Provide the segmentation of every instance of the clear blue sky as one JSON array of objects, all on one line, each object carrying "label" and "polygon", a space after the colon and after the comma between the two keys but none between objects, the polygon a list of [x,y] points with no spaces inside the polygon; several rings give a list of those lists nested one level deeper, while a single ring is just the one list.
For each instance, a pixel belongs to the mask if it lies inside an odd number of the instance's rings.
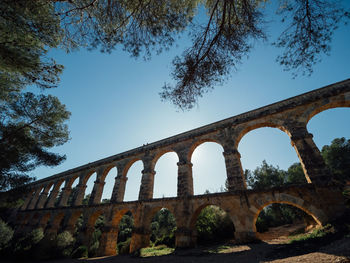
[{"label": "clear blue sky", "polygon": [[[199,104],[189,112],[177,111],[175,107],[169,103],[161,102],[158,93],[165,82],[170,82],[171,61],[175,55],[181,54],[186,38],[176,47],[158,56],[154,55],[150,61],[130,58],[128,54],[119,49],[111,54],[103,54],[97,51],[90,52],[83,49],[77,52],[67,54],[58,50],[51,51],[52,56],[65,67],[59,87],[49,92],[59,97],[60,101],[65,104],[72,114],[69,124],[71,140],[63,146],[52,149],[56,152],[67,155],[67,160],[56,168],[39,167],[31,173],[39,179],[112,155],[226,118],[342,80],[350,78],[350,33],[350,27],[340,27],[335,33],[330,56],[322,56],[322,62],[315,66],[312,77],[300,76],[293,80],[290,72],[286,72],[274,61],[280,51],[269,44],[276,38],[276,33],[280,28],[278,24],[271,23],[266,25],[267,30],[271,37],[267,43],[256,43],[248,58],[231,75],[223,86],[219,86],[199,100]],[[253,170],[265,160],[269,163],[285,169],[298,160],[295,151],[291,146],[289,137],[278,129],[270,128],[260,128],[249,133],[243,138],[239,146],[243,168]],[[226,175],[221,146],[213,143],[205,143],[197,148],[192,158],[195,194],[202,194],[207,188],[212,192],[219,191],[220,186],[224,185]],[[314,136],[314,140],[320,149],[337,137],[350,138],[350,109],[346,108],[327,110],[317,115],[309,122],[308,129]],[[156,166],[154,197],[176,196],[177,176],[177,156],[173,153],[168,153],[161,158]],[[129,169],[125,200],[137,200],[140,183],[142,166],[141,162],[137,162]],[[116,172],[113,168],[107,177],[103,198],[110,198]],[[91,192],[94,178],[90,178],[86,192]]]}]

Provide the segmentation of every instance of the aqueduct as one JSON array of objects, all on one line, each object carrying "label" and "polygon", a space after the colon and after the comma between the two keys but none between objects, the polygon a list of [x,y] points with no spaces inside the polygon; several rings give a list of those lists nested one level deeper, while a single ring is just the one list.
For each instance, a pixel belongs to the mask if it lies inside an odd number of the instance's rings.
[{"label": "aqueduct", "polygon": [[[177,227],[176,234],[176,247],[190,247],[196,244],[195,221],[202,208],[209,205],[217,205],[229,214],[235,227],[235,237],[238,241],[245,242],[255,239],[255,222],[261,209],[270,203],[285,203],[298,207],[313,217],[318,224],[323,224],[341,214],[345,206],[340,189],[332,183],[321,154],[307,128],[308,121],[315,115],[324,110],[337,107],[350,107],[350,79],[322,88],[226,119],[165,139],[103,159],[39,180],[28,185],[24,204],[13,217],[13,223],[16,227],[16,231],[29,231],[34,228],[40,227],[45,229],[45,235],[55,235],[62,226],[64,230],[72,231],[79,216],[83,213],[83,230],[81,236],[82,243],[88,246],[97,216],[104,215],[107,223],[103,229],[99,249],[101,255],[115,255],[118,232],[118,225],[123,215],[129,211],[134,215],[134,226],[130,250],[134,251],[149,244],[150,223],[154,215],[162,208],[167,208],[175,215]],[[255,190],[247,189],[241,165],[238,145],[242,137],[250,131],[261,127],[275,127],[288,134],[301,163],[308,183],[264,190]],[[229,192],[194,196],[191,156],[196,147],[205,142],[215,142],[223,146]],[[161,156],[169,152],[175,152],[179,158],[178,169],[177,197],[153,199],[153,191],[156,163]],[[128,170],[136,160],[141,160],[143,164],[142,176],[138,201],[123,202]],[[107,174],[113,167],[118,168],[110,203],[100,203]],[[88,205],[82,204],[88,179],[95,172],[96,178]],[[72,192],[73,181],[78,178],[77,191]],[[68,203],[69,197],[73,201]]]}]

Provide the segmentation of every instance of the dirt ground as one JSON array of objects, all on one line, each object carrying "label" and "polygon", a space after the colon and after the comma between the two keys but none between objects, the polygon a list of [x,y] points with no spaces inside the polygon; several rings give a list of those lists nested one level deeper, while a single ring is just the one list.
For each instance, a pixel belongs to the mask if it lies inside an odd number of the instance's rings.
[{"label": "dirt ground", "polygon": [[212,253],[208,252],[208,247],[200,247],[192,249],[181,250],[177,250],[172,254],[163,256],[143,258],[128,256],[116,256],[87,259],[76,259],[52,260],[47,262],[54,263],[148,263],[148,262],[171,263],[181,262],[188,263],[208,263],[212,262],[229,263],[253,263],[257,262],[282,263],[294,263],[298,262],[307,263],[311,262],[324,263],[350,263],[350,237],[343,238],[318,247],[309,244],[305,246],[296,246],[286,244],[288,240],[288,234],[300,228],[300,225],[286,226],[270,229],[270,231],[258,236],[263,241],[258,243],[245,245],[233,245],[226,249],[220,253]]}]

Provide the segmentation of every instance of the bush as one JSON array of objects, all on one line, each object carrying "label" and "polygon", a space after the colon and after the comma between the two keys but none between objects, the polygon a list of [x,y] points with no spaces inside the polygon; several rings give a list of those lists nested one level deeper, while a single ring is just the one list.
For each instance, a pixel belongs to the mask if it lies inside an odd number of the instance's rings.
[{"label": "bush", "polygon": [[56,240],[56,244],[58,249],[62,249],[62,250],[73,244],[74,240],[74,239],[71,233],[67,231],[64,231],[57,236]]},{"label": "bush", "polygon": [[130,248],[131,238],[128,238],[126,241],[122,242],[121,242],[117,244],[118,254],[122,255],[123,254],[129,254],[130,252]]},{"label": "bush", "polygon": [[85,246],[80,246],[74,250],[72,254],[72,258],[87,258],[88,256],[88,248]]},{"label": "bush", "polygon": [[71,233],[67,231],[63,231],[65,232],[60,233],[56,238],[55,246],[56,252],[57,257],[68,257],[71,255],[72,251],[72,247],[75,240],[74,239]]},{"label": "bush", "polygon": [[0,219],[0,251],[6,247],[12,238],[13,236],[13,232],[14,232],[11,227],[8,226],[5,222]]},{"label": "bush", "polygon": [[234,226],[228,214],[220,208],[215,206],[206,206],[201,212],[198,217],[196,225],[198,236],[197,235],[198,243],[204,244],[216,242],[222,240],[226,240],[234,237],[234,230],[235,232]]}]

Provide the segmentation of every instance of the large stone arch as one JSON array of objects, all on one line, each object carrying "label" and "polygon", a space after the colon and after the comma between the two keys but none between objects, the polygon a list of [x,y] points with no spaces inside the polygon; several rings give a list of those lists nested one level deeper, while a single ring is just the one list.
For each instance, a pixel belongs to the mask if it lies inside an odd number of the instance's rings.
[{"label": "large stone arch", "polygon": [[127,175],[130,169],[133,165],[135,163],[139,161],[141,161],[144,169],[144,162],[143,162],[141,157],[139,156],[137,157],[136,157],[128,161],[124,167],[123,171],[122,176],[127,178]]},{"label": "large stone arch", "polygon": [[[177,165],[180,159],[178,153],[174,150],[170,148],[165,148],[167,149],[162,149],[156,152],[156,153],[154,157],[151,162],[151,170],[148,172],[154,172],[154,177],[152,191],[152,198],[158,198],[160,197],[155,197],[155,190],[160,190],[156,186],[160,181],[164,180],[164,176],[163,178],[158,177],[164,173],[159,173],[160,170],[158,169],[157,165],[159,165],[159,160],[164,161],[160,159],[164,158],[169,160],[169,156],[165,156],[165,155],[170,154],[175,154],[175,155],[177,159],[174,164],[176,168],[175,169],[175,170],[171,172],[176,173],[176,178],[172,177],[171,178],[176,180],[177,181],[178,180],[178,176],[177,169],[178,169]],[[175,193],[174,197],[175,195],[176,197],[176,191]],[[176,185],[173,186],[176,187]],[[175,191],[177,190],[176,188]]]},{"label": "large stone arch", "polygon": [[179,161],[179,158],[178,153],[174,150],[170,148],[166,148],[164,149],[158,150],[154,156],[151,163],[152,166],[150,167],[154,170],[160,158],[162,158],[165,154],[170,153],[175,153]]},{"label": "large stone arch", "polygon": [[270,121],[263,120],[259,120],[252,123],[244,124],[238,126],[235,133],[235,142],[234,140],[235,146],[234,144],[235,149],[238,149],[239,144],[243,137],[250,132],[257,129],[262,128],[276,128],[287,134],[291,138],[291,134],[287,128],[283,125],[281,120],[277,119],[274,120],[268,120]]},{"label": "large stone arch", "polygon": [[170,213],[172,213],[175,219],[176,225],[177,223],[177,219],[176,214],[174,208],[170,204],[164,203],[164,205],[160,205],[151,207],[146,211],[145,212],[143,218],[143,223],[146,227],[150,227],[152,221],[155,215],[162,209],[166,209],[170,211]]},{"label": "large stone arch", "polygon": [[329,109],[340,108],[349,108],[350,106],[350,96],[346,100],[345,96],[340,98],[332,100],[325,100],[315,104],[311,107],[306,110],[302,116],[302,118],[305,122],[306,124],[316,115],[320,113]]},{"label": "large stone arch", "polygon": [[[215,145],[215,149],[207,155],[203,155],[203,157],[210,155],[212,152],[216,152],[210,157],[216,158],[220,158],[220,160],[217,159],[219,165],[215,166],[216,167],[215,172],[217,176],[218,182],[220,182],[220,185],[215,185],[214,192],[219,192],[220,186],[224,186],[227,179],[228,175],[226,168],[225,158],[224,154],[225,150],[223,142],[215,135],[205,136],[197,140],[192,143],[188,153],[188,159],[190,163],[192,170],[192,178],[193,192],[195,195],[202,194],[206,190],[214,186],[210,185],[211,186],[207,185],[200,191],[197,190],[199,185],[198,181],[201,180],[203,183],[203,178],[199,179],[197,171],[201,169],[201,167],[195,164],[198,163],[203,159],[199,158],[196,162],[193,158],[193,154],[201,147],[210,147]],[[210,168],[213,168],[213,162],[210,161],[213,159],[207,159],[210,160],[204,164],[211,163],[207,166]]]},{"label": "large stone arch", "polygon": [[221,141],[215,136],[206,136],[195,140],[191,145],[188,151],[187,156],[188,160],[190,161],[192,160],[192,156],[194,152],[199,146],[209,142],[210,143],[215,143],[222,147],[221,148],[224,152],[224,147]]},{"label": "large stone arch", "polygon": [[322,225],[323,223],[327,221],[327,216],[319,209],[313,205],[299,197],[294,196],[289,194],[281,193],[283,194],[264,195],[259,197],[259,201],[252,204],[249,210],[253,213],[253,217],[247,217],[252,219],[251,226],[254,232],[256,233],[256,222],[259,215],[263,208],[273,203],[286,204],[296,207],[303,211],[312,217],[318,225]]}]

